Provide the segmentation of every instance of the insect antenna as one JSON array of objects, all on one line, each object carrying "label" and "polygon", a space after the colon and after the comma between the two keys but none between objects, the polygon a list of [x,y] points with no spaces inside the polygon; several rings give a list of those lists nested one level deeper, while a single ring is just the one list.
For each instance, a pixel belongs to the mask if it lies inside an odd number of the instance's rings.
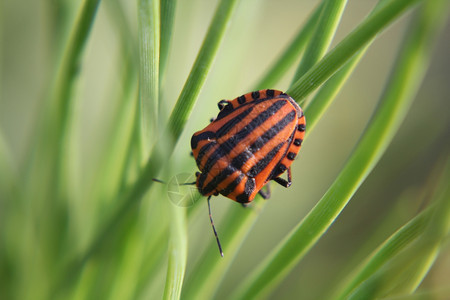
[{"label": "insect antenna", "polygon": [[[152,178],[152,181],[164,184],[168,184],[166,182],[156,178]],[[182,183],[178,185],[195,185],[196,183],[196,181],[192,182]]]},{"label": "insect antenna", "polygon": [[193,182],[183,183],[179,184],[181,185],[196,185],[196,181]]},{"label": "insect antenna", "polygon": [[210,203],[211,194],[207,199],[209,214],[209,216],[211,224],[214,234],[216,238],[217,243],[220,253],[221,257],[223,257],[224,256],[220,242],[213,222]]}]

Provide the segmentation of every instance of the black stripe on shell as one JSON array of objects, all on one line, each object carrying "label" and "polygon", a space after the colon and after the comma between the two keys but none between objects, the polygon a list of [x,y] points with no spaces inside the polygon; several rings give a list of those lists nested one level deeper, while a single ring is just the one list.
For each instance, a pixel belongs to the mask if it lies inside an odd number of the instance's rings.
[{"label": "black stripe on shell", "polygon": [[216,131],[216,137],[219,138],[225,135],[226,134],[234,127],[246,117],[253,109],[253,107],[250,107],[238,115],[228,121]]},{"label": "black stripe on shell", "polygon": [[267,89],[266,92],[266,96],[269,98],[273,98],[274,96],[274,90],[270,89]]},{"label": "black stripe on shell", "polygon": [[276,155],[282,147],[286,142],[284,141],[275,146],[270,152],[269,150],[268,154],[255,165],[251,168],[247,174],[250,177],[256,177],[260,172],[266,168]]},{"label": "black stripe on shell", "polygon": [[251,178],[247,177],[247,181],[246,181],[244,193],[241,194],[236,197],[237,202],[242,203],[248,203],[249,201],[249,196],[251,195],[255,188],[255,182],[254,178]]},{"label": "black stripe on shell", "polygon": [[234,147],[247,137],[248,135],[252,133],[255,128],[259,126],[265,121],[272,115],[276,113],[282,107],[288,103],[284,99],[276,102],[264,111],[259,114],[251,121],[241,130],[237,134],[233,136],[225,142],[221,144],[215,152],[211,154],[206,163],[203,172],[208,173],[218,160],[222,157],[230,153]]},{"label": "black stripe on shell", "polygon": [[302,144],[303,140],[301,139],[295,139],[293,143],[295,144],[293,145],[300,146]]},{"label": "black stripe on shell", "polygon": [[233,166],[239,169],[258,151],[268,142],[274,137],[290,123],[294,120],[295,116],[295,112],[291,111],[278,122],[258,138],[249,148],[250,151],[244,151],[235,157],[232,161]]},{"label": "black stripe on shell", "polygon": [[197,148],[198,144],[201,140],[215,139],[216,137],[216,133],[211,131],[206,131],[196,135],[194,134],[191,139],[191,149],[193,150]]}]

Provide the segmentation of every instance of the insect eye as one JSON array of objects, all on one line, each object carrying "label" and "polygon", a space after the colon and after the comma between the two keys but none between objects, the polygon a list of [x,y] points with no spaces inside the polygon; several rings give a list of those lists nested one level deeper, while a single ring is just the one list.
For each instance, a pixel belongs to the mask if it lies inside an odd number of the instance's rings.
[{"label": "insect eye", "polygon": [[233,111],[233,106],[232,104],[228,104],[223,107],[223,108],[219,113],[216,119],[216,121],[221,119],[228,115],[229,114]]},{"label": "insect eye", "polygon": [[225,106],[229,104],[229,101],[228,101],[224,99],[225,100],[222,100],[218,102],[218,106],[219,110],[222,110]]}]

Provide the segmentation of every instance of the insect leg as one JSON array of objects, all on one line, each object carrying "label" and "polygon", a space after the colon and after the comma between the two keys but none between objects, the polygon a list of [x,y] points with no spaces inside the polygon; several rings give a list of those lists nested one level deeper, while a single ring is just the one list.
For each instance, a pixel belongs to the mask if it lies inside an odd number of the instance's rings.
[{"label": "insect leg", "polygon": [[266,191],[263,191],[262,189],[258,192],[264,200],[265,199],[269,199],[271,195],[270,184],[271,183],[267,183],[265,187],[266,187]]},{"label": "insect leg", "polygon": [[209,216],[211,224],[214,234],[215,235],[219,250],[222,257],[224,256],[220,242],[213,222],[211,210],[210,203],[211,196],[210,195],[207,199],[209,214]]},{"label": "insect leg", "polygon": [[289,167],[287,171],[287,180],[283,179],[279,177],[275,178],[273,178],[274,181],[286,188],[290,187],[290,186],[292,183],[291,172],[291,168]]}]

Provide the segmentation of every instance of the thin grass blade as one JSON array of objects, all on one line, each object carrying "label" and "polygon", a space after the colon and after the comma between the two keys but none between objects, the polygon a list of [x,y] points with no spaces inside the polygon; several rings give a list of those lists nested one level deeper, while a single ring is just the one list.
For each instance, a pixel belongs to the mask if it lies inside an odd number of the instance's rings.
[{"label": "thin grass blade", "polygon": [[143,153],[148,153],[153,139],[156,135],[156,131],[158,126],[159,104],[159,73],[160,39],[160,0],[139,0],[138,5],[139,35],[140,75],[139,79],[141,122],[142,129],[141,131],[143,144],[142,145]]},{"label": "thin grass blade", "polygon": [[[393,234],[376,249],[372,253],[370,256],[350,273],[328,297],[334,299],[345,299],[354,289],[380,269],[384,265],[401,251],[408,246],[424,233],[435,211],[435,206],[432,201],[432,204],[404,225]],[[439,184],[445,177],[443,174],[441,161],[434,169],[425,186],[423,191],[419,197],[424,200],[430,198],[430,195],[439,195]],[[431,199],[438,197],[435,196]],[[445,153],[445,148],[443,152]]]},{"label": "thin grass blade", "polygon": [[293,84],[302,76],[324,56],[328,49],[331,43],[336,31],[348,0],[325,0],[323,3],[323,7],[316,27],[299,65],[293,78]]},{"label": "thin grass blade", "polygon": [[187,252],[187,236],[186,213],[185,209],[182,207],[178,207],[171,203],[171,214],[169,250],[169,258],[167,271],[166,282],[163,299],[171,300],[180,299],[181,291],[186,268]]},{"label": "thin grass blade", "polygon": [[302,106],[304,98],[322,84],[344,65],[351,57],[368,43],[388,25],[406,10],[418,2],[424,0],[389,0],[379,10],[367,18],[353,31],[312,68],[308,71],[285,92],[291,95]]},{"label": "thin grass blade", "polygon": [[304,25],[301,26],[298,32],[293,40],[280,56],[272,65],[265,74],[259,81],[255,86],[256,86],[255,90],[270,88],[274,86],[275,84],[292,65],[302,52],[307,44],[315,27],[318,18],[322,9],[323,4],[319,4],[310,15],[306,21]]},{"label": "thin grass blade", "polygon": [[381,266],[398,253],[423,233],[433,213],[432,206],[411,220],[397,231],[378,248],[373,252],[365,263],[358,268],[343,287],[330,298],[334,299],[344,299],[357,286],[377,271]]},{"label": "thin grass blade", "polygon": [[[39,244],[39,251],[24,251],[18,252],[22,264],[18,273],[26,275],[21,278],[22,286],[26,282],[34,284],[25,289],[21,289],[19,298],[29,298],[32,294],[34,298],[43,298],[49,293],[50,285],[54,283],[54,273],[59,266],[56,262],[50,263],[48,257],[63,257],[67,254],[60,251],[67,233],[66,228],[62,230],[59,226],[67,215],[67,188],[69,184],[68,178],[71,160],[67,159],[70,138],[69,135],[70,119],[73,115],[73,90],[78,78],[83,56],[83,51],[88,40],[91,28],[95,20],[99,0],[83,0],[77,7],[76,17],[70,25],[66,40],[62,44],[61,52],[57,59],[56,68],[48,95],[39,115],[40,119],[33,134],[31,144],[28,148],[27,161],[25,162],[23,196],[16,201],[28,204],[21,208],[22,220],[20,236],[22,236],[23,249],[35,249]],[[43,266],[51,277],[44,285],[39,279],[42,275]],[[36,223],[40,223],[40,235],[35,234]]]},{"label": "thin grass blade", "polygon": [[[247,234],[250,232],[258,216],[261,209],[263,209],[265,200],[255,199],[252,205],[252,210],[245,210],[239,205],[233,205],[227,212],[224,217],[224,221],[218,229],[218,234],[224,249],[224,257],[220,257],[217,248],[216,241],[212,238],[204,253],[200,262],[196,265],[183,290],[182,297],[186,299],[212,299],[227,271],[234,259]],[[227,230],[221,230],[222,227]]]},{"label": "thin grass blade", "polygon": [[108,143],[105,148],[108,149],[100,161],[98,169],[98,173],[94,177],[99,179],[89,191],[92,199],[108,199],[117,194],[120,190],[122,178],[128,173],[123,170],[125,163],[130,157],[130,153],[127,153],[135,131],[136,113],[138,98],[138,80],[139,66],[138,62],[139,58],[137,40],[124,13],[124,8],[121,2],[115,0],[105,2],[107,8],[108,16],[119,34],[120,43],[120,52],[117,59],[117,63],[119,66],[120,84],[111,88],[111,98],[117,98],[112,102],[117,104],[114,113],[113,121],[106,134]]},{"label": "thin grass blade", "polygon": [[51,162],[56,165],[53,173],[55,180],[51,183],[56,185],[56,190],[61,189],[65,165],[64,161],[68,138],[69,117],[71,114],[71,107],[72,91],[75,82],[78,76],[83,51],[89,36],[90,30],[94,22],[97,10],[100,0],[84,0],[82,3],[71,33],[64,47],[59,69],[57,71],[50,101],[50,112],[49,123],[45,125],[51,128],[45,127],[44,134],[50,134],[50,140],[54,150],[50,149],[49,157]]},{"label": "thin grass blade", "polygon": [[[346,62],[344,66],[338,71],[328,80],[324,83],[314,97],[308,102],[304,106],[308,113],[308,132],[310,132],[314,129],[317,122],[328,108],[339,92],[370,46],[376,37],[374,37],[364,47],[355,54],[353,58]],[[371,13],[372,14],[379,10],[387,1],[385,0],[380,0]]]},{"label": "thin grass blade", "polygon": [[91,27],[94,21],[100,0],[84,0],[80,6],[80,10],[68,39],[64,47],[61,62],[58,64],[60,67],[57,72],[55,84],[53,87],[52,96],[52,104],[55,108],[54,113],[58,120],[58,125],[65,125],[69,112],[71,95],[71,91],[74,81],[77,77],[83,50],[87,41]]},{"label": "thin grass blade", "polygon": [[450,194],[450,187],[448,184],[448,179],[450,175],[450,160],[447,156],[443,163],[445,167],[436,195],[433,198],[435,204],[432,208],[428,223],[423,233],[416,242],[404,251],[397,255],[359,286],[349,295],[341,295],[346,299],[355,299],[383,297],[414,293],[417,288],[433,264],[450,230]]},{"label": "thin grass blade", "polygon": [[160,63],[159,67],[160,73],[160,84],[162,83],[166,69],[166,65],[168,60],[170,47],[170,43],[172,36],[172,31],[174,20],[175,10],[177,2],[176,0],[161,0],[161,30],[160,53]]},{"label": "thin grass blade", "polygon": [[[3,134],[0,127],[0,184],[0,205],[3,207],[7,207],[6,202],[8,199],[13,200],[13,194],[16,194],[17,190],[19,186],[18,177],[18,170],[14,163],[9,146],[4,138]],[[4,220],[6,217],[3,216],[4,212],[3,209],[0,213],[0,219]]]},{"label": "thin grass blade", "polygon": [[231,17],[239,1],[237,0],[221,0],[215,13],[213,20],[194,64],[187,80],[171,114],[168,122],[169,132],[174,142],[179,137],[188,119],[194,105],[202,88],[211,68],[224,35],[226,29],[229,25],[231,21]]}]

